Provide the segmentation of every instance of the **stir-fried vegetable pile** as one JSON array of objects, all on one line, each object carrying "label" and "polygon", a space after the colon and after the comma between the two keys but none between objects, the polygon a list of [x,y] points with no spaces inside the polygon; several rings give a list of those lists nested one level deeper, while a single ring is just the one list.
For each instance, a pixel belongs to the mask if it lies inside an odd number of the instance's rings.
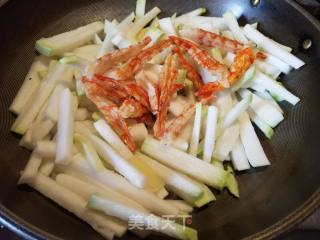
[{"label": "stir-fried vegetable pile", "polygon": [[[235,196],[240,197],[234,170],[241,171],[270,164],[251,122],[268,138],[272,138],[275,128],[284,118],[284,113],[278,102],[286,101],[295,106],[300,99],[287,90],[278,77],[303,66],[304,62],[291,53],[292,49],[267,37],[257,30],[257,23],[240,26],[234,14],[228,11],[221,17],[199,16],[207,11],[201,8],[179,16],[157,18],[160,10],[157,6],[145,13],[146,0],[137,0],[136,11],[131,13],[119,23],[116,19],[92,23],[58,35],[36,41],[36,48],[40,55],[36,57],[21,88],[9,109],[18,116],[10,130],[23,136],[19,144],[33,151],[18,183],[28,184],[89,224],[105,238],[122,237],[128,229],[142,237],[151,232],[137,231],[129,226],[134,216],[140,216],[140,222],[146,230],[150,220],[154,225],[154,230],[179,239],[198,239],[196,230],[183,226],[173,219],[163,219],[164,215],[179,216],[191,213],[194,207],[201,207],[216,199],[209,187],[219,190],[226,188]],[[179,200],[166,199],[169,192],[174,193]]]}]

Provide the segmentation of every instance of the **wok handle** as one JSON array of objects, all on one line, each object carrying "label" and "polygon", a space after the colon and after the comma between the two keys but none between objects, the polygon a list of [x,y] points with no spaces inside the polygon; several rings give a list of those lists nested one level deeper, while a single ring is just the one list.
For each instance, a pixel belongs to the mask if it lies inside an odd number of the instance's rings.
[{"label": "wok handle", "polygon": [[320,21],[320,0],[297,0],[295,1],[299,4]]}]

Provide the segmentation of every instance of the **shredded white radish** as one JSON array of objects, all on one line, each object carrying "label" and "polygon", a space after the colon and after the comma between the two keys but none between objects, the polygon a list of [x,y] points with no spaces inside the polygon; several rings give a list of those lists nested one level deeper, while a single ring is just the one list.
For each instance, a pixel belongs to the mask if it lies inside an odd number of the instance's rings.
[{"label": "shredded white radish", "polygon": [[248,44],[248,40],[244,35],[241,29],[240,28],[236,18],[233,13],[229,11],[224,14],[223,17],[236,40],[244,44]]},{"label": "shredded white radish", "polygon": [[207,119],[205,136],[204,141],[203,160],[207,162],[211,162],[211,158],[214,151],[215,145],[216,130],[218,115],[218,109],[214,106],[209,106],[208,108],[208,112]]},{"label": "shredded white radish", "polygon": [[296,69],[300,68],[301,67],[305,64],[302,60],[296,57],[292,54],[284,50],[272,41],[250,25],[248,23],[243,29],[246,36],[251,40],[268,52],[272,54]]},{"label": "shredded white radish", "polygon": [[122,141],[119,137],[109,125],[105,120],[101,119],[94,123],[94,126],[95,128],[105,141],[106,141],[123,157],[127,159],[130,159],[133,155],[131,151],[129,149]]},{"label": "shredded white radish", "polygon": [[236,170],[241,171],[250,169],[250,165],[247,158],[244,148],[240,139],[240,137],[239,137],[236,142],[232,150],[231,155],[232,164]]},{"label": "shredded white radish", "polygon": [[173,22],[172,24],[172,19],[168,17],[169,18],[163,18],[158,21],[161,29],[162,30],[169,36],[172,35],[176,36],[177,35]]},{"label": "shredded white radish", "polygon": [[103,216],[90,212],[90,213],[86,211],[86,201],[71,191],[63,187],[58,184],[52,179],[40,174],[37,174],[34,181],[32,182],[31,186],[42,194],[55,202],[87,223],[104,237],[107,239],[113,239],[113,233],[110,229],[108,224],[105,220]]},{"label": "shredded white radish", "polygon": [[55,162],[58,164],[68,164],[71,159],[72,153],[73,139],[74,117],[74,102],[72,94],[69,89],[65,88],[61,94],[59,106],[59,115],[57,129],[56,146],[57,144],[56,151],[56,155]]},{"label": "shredded white radish", "polygon": [[37,153],[33,152],[30,157],[22,173],[18,183],[21,184],[29,184],[33,182],[37,175],[39,167],[40,167],[42,160],[42,159]]},{"label": "shredded white radish", "polygon": [[202,108],[202,104],[201,103],[197,103],[196,106],[196,110],[193,125],[193,129],[192,134],[190,140],[190,145],[189,152],[191,155],[196,156],[198,148],[200,135],[201,125]]},{"label": "shredded white radish", "polygon": [[246,112],[241,115],[239,119],[240,129],[240,134],[241,140],[245,150],[249,162],[251,166],[255,167],[259,167],[263,166],[270,165],[270,163],[262,147],[260,142],[250,121],[250,119],[247,113]]},{"label": "shredded white radish", "polygon": [[[19,184],[28,184],[90,225],[105,238],[122,237],[128,229],[139,237],[146,237],[151,231],[130,229],[131,214],[140,214],[143,218],[141,224],[146,228],[148,217],[158,228],[170,223],[173,227],[157,231],[179,239],[197,240],[196,230],[157,217],[165,215],[191,214],[194,207],[202,207],[216,199],[209,186],[221,191],[226,187],[232,195],[239,197],[239,189],[233,169],[239,171],[271,164],[256,133],[252,123],[269,139],[274,135],[274,129],[287,115],[277,102],[286,101],[295,106],[301,100],[288,90],[278,77],[303,66],[304,61],[293,55],[293,49],[266,36],[257,29],[258,23],[249,23],[244,26],[239,26],[242,9],[234,8],[224,13],[221,17],[201,16],[207,9],[198,8],[179,16],[179,9],[171,9],[175,13],[170,17],[159,17],[160,10],[157,6],[146,12],[147,0],[136,0],[136,8],[122,19],[102,22],[97,21],[73,30],[47,38],[41,38],[36,43],[36,49],[40,54],[33,62],[23,83],[9,110],[19,115],[10,130],[23,136],[18,144],[33,151],[19,179]],[[221,84],[222,80],[230,80],[234,73],[237,79],[233,84]],[[146,38],[152,39],[145,47],[139,48]],[[100,73],[96,68],[105,65],[106,72]],[[251,48],[255,57],[246,52],[244,48]],[[178,197],[183,200],[172,200],[172,193]]]}]

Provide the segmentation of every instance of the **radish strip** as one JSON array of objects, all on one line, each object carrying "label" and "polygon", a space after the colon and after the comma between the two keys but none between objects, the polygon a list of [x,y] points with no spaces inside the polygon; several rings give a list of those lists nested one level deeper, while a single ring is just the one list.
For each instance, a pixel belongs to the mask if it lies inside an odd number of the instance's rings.
[{"label": "radish strip", "polygon": [[42,175],[49,176],[52,172],[53,170],[55,165],[54,164],[54,159],[43,159],[43,160],[39,169],[39,173],[44,174]]},{"label": "radish strip", "polygon": [[56,145],[56,156],[55,160],[56,164],[68,164],[71,159],[72,153],[73,140],[74,116],[74,103],[73,96],[70,91],[70,90],[66,88],[61,93],[59,108],[59,115],[57,128]]},{"label": "radish strip", "polygon": [[261,86],[265,89],[269,91],[270,93],[275,94],[281,97],[285,100],[292,104],[292,105],[296,105],[300,100],[299,98],[294,95],[281,85],[277,82],[266,75],[258,71],[256,71],[256,73],[251,82]]},{"label": "radish strip", "polygon": [[109,224],[104,217],[100,215],[93,212],[88,212],[86,208],[86,201],[71,191],[63,187],[58,184],[53,180],[45,176],[38,174],[33,182],[31,186],[38,191],[43,195],[52,200],[65,209],[74,214],[81,219],[86,222],[94,229],[107,239],[113,239],[113,233],[110,229]]},{"label": "radish strip", "polygon": [[36,144],[35,150],[34,151],[39,155],[42,157],[46,158],[50,158],[55,156],[56,152],[56,143],[52,141],[44,140],[40,141],[39,140]]},{"label": "radish strip", "polygon": [[129,149],[123,142],[120,138],[109,125],[105,120],[101,119],[94,123],[94,126],[95,128],[105,141],[109,143],[120,155],[126,159],[130,159],[133,155],[131,151]]},{"label": "radish strip", "polygon": [[59,108],[59,103],[62,90],[66,87],[60,84],[56,86],[51,95],[49,99],[48,98],[48,103],[44,111],[44,116],[50,119],[55,122],[57,122],[58,118]]},{"label": "radish strip", "polygon": [[127,34],[129,36],[132,38],[134,38],[138,32],[154,18],[162,11],[157,7],[155,7],[147,13],[142,17],[136,21]]},{"label": "radish strip", "polygon": [[191,176],[198,180],[218,189],[222,189],[225,183],[226,172],[224,170],[214,167],[214,166],[191,155],[171,147],[163,144],[155,139],[148,137],[143,144],[141,150],[148,155],[163,163],[164,164]]},{"label": "radish strip", "polygon": [[30,99],[32,99],[38,88],[40,84],[40,79],[38,73],[38,72],[42,71],[46,71],[48,68],[48,58],[47,58],[43,56],[39,56],[41,57],[36,57],[29,70],[22,85],[19,90],[10,106],[9,110],[14,113],[19,114],[20,114]]},{"label": "radish strip", "polygon": [[250,166],[245,152],[244,148],[240,139],[240,137],[239,136],[235,144],[231,153],[231,157],[233,165],[233,166],[236,170],[241,171],[245,170],[250,169]]},{"label": "radish strip", "polygon": [[216,142],[216,146],[215,151],[213,155],[214,158],[219,160],[222,161],[227,160],[229,154],[232,150],[239,136],[239,125],[240,124],[236,123],[224,130],[224,132],[218,138]]},{"label": "radish strip", "polygon": [[[157,216],[148,214],[135,209],[125,204],[114,201],[108,198],[104,198],[95,194],[91,196],[87,206],[92,209],[100,211],[105,213],[105,214],[113,216],[127,222],[134,221],[135,217],[138,217],[141,222],[143,226],[147,227],[150,220],[154,226],[153,230],[160,232],[172,237],[185,240],[197,240],[197,234],[196,230],[190,228],[185,226],[180,225],[169,220],[165,220]],[[171,227],[164,227],[169,226]]]},{"label": "radish strip", "polygon": [[115,170],[125,177],[127,179],[134,185],[140,188],[144,188],[147,184],[146,180],[146,176],[129,161],[124,158],[107,143],[102,140],[102,139],[91,133],[86,129],[81,128],[77,126],[76,128],[76,132],[80,133],[86,136],[90,141],[100,156],[111,165],[115,168]]},{"label": "radish strip", "polygon": [[34,152],[33,152],[30,157],[27,164],[26,165],[19,180],[18,184],[28,184],[32,183],[37,175],[39,167],[40,167],[42,160],[40,156]]},{"label": "radish strip", "polygon": [[190,144],[189,153],[194,156],[196,156],[198,148],[200,135],[201,125],[202,108],[202,104],[201,103],[197,103],[196,106],[195,116],[193,125],[193,129],[192,134],[190,140]]},{"label": "radish strip", "polygon": [[251,109],[255,112],[256,112],[259,117],[263,119],[266,123],[272,127],[274,127],[278,125],[284,118],[281,112],[279,112],[277,108],[273,105],[266,101],[262,99],[258,96],[245,89],[239,90],[239,94],[242,96],[240,97],[246,98],[251,95],[252,96],[252,100],[250,104]]},{"label": "radish strip", "polygon": [[146,0],[137,0],[136,3],[136,21],[140,18],[144,16],[145,14]]},{"label": "radish strip", "polygon": [[301,67],[305,64],[302,60],[296,57],[292,54],[284,50],[276,44],[272,40],[265,36],[257,30],[252,27],[251,25],[247,24],[244,28],[244,32],[246,36],[258,45],[268,52],[272,54],[296,69],[300,68]]},{"label": "radish strip", "polygon": [[270,163],[262,147],[260,142],[250,121],[249,115],[245,112],[240,116],[239,120],[240,126],[240,135],[242,143],[251,166],[255,167],[259,167],[263,166],[270,165]]},{"label": "radish strip", "polygon": [[136,187],[129,182],[123,177],[119,175],[112,171],[106,169],[100,172],[93,172],[84,158],[80,155],[76,155],[70,165],[66,167],[61,168],[62,172],[73,175],[83,174],[91,180],[92,179],[99,182],[103,185],[108,186],[118,192],[130,198],[152,212],[159,215],[178,214],[179,210],[175,207],[167,203],[163,200],[159,198],[154,194],[143,189]]},{"label": "radish strip", "polygon": [[227,13],[223,14],[223,17],[227,24],[229,28],[233,34],[236,40],[244,44],[248,44],[248,40],[244,35],[242,31],[239,26],[237,19],[232,12],[225,12]]},{"label": "radish strip", "polygon": [[136,202],[107,186],[105,186],[102,188],[94,184],[90,183],[89,183],[78,178],[70,175],[64,174],[58,174],[56,177],[56,181],[63,186],[73,191],[77,194],[82,197],[86,200],[88,200],[92,194],[97,193],[100,195],[108,197],[113,199],[117,201],[126,203],[135,208],[145,212],[149,212],[139,204]]},{"label": "radish strip", "polygon": [[35,96],[32,100],[28,108],[24,109],[15,121],[11,129],[13,131],[20,134],[24,134],[30,126],[45,103],[50,95],[54,88],[57,83],[65,73],[68,67],[62,64],[58,64],[52,71],[48,73],[46,80],[42,81],[38,90],[35,94]]},{"label": "radish strip", "polygon": [[158,21],[160,26],[160,29],[165,32],[166,35],[169,36],[171,35],[176,36],[177,34],[174,26],[172,22],[172,19],[168,17],[169,18],[163,18]]},{"label": "radish strip", "polygon": [[216,130],[218,115],[218,109],[214,106],[209,106],[208,109],[207,121],[206,125],[206,129],[204,141],[203,160],[207,162],[211,162],[212,155],[214,151],[215,145]]}]

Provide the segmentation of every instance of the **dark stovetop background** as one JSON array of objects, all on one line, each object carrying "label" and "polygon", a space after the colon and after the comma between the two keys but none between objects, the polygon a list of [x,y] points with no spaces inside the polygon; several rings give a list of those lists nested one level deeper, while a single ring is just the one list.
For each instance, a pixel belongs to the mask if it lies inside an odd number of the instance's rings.
[{"label": "dark stovetop background", "polygon": [[[317,222],[319,226],[315,227],[319,230],[302,229],[311,225],[307,221],[306,224],[303,224],[297,228],[285,233],[274,240],[319,240],[320,238],[320,221],[319,217],[313,217],[313,222],[315,218],[317,218],[316,222]],[[320,21],[320,0],[295,0],[303,7]],[[22,240],[22,238],[11,232],[7,229],[2,226],[0,226],[0,240]],[[0,7],[1,5],[1,1],[3,0],[0,0]],[[318,212],[320,211],[319,209]]]}]

